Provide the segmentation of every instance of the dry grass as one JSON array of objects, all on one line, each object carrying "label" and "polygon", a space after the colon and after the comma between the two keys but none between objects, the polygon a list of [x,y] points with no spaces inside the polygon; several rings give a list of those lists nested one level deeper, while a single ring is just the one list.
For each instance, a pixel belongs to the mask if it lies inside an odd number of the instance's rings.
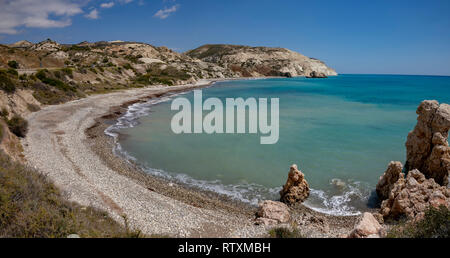
[{"label": "dry grass", "polygon": [[125,226],[123,226],[112,219],[104,212],[91,207],[84,207],[72,202],[67,201],[57,187],[44,176],[34,170],[12,161],[4,153],[0,152],[0,237],[27,238],[64,238],[71,234],[77,234],[83,237],[144,237],[139,231],[129,230],[125,219]]}]

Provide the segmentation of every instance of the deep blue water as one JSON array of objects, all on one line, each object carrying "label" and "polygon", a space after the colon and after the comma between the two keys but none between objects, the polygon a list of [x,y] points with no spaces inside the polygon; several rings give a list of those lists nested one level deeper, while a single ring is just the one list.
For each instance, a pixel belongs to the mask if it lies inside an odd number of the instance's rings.
[{"label": "deep blue water", "polygon": [[[203,90],[203,98],[216,97],[223,100],[228,97],[280,98],[280,139],[276,145],[260,145],[259,135],[215,134],[211,135],[175,134],[170,130],[170,122],[176,111],[170,111],[171,100],[154,105],[146,104],[134,105],[122,120],[120,146],[123,153],[133,158],[151,173],[166,176],[194,185],[229,195],[235,198],[254,203],[266,198],[277,199],[280,186],[284,184],[291,164],[296,163],[304,173],[313,190],[306,204],[318,210],[336,214],[354,214],[367,208],[368,198],[379,177],[384,171],[389,161],[396,160],[404,162],[406,153],[404,145],[408,132],[413,129],[416,122],[415,110],[422,100],[435,99],[441,102],[450,103],[450,77],[427,76],[373,75],[342,75],[325,79],[311,79],[301,78],[250,80],[221,82]],[[333,183],[339,180],[345,183],[345,188],[338,187]],[[192,92],[181,96],[192,100]]]}]

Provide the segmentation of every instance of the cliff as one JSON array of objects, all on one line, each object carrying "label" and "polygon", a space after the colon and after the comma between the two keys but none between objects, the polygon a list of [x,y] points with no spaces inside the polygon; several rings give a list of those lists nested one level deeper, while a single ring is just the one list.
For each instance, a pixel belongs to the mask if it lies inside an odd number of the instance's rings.
[{"label": "cliff", "polygon": [[196,58],[206,62],[215,64],[225,68],[243,77],[270,76],[284,76],[288,77],[299,76],[312,76],[312,73],[320,75],[330,76],[337,75],[335,71],[327,66],[322,61],[312,58],[307,57],[299,53],[283,48],[255,47],[235,45],[205,45],[195,49],[184,53],[192,58]]}]

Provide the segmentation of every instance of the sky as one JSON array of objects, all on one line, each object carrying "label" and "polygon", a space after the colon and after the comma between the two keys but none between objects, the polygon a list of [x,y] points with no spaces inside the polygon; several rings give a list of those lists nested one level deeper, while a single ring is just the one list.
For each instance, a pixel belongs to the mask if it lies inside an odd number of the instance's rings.
[{"label": "sky", "polygon": [[61,43],[78,43],[84,41],[118,40],[144,42],[157,46],[166,46],[178,52],[183,52],[205,44],[219,43],[258,46],[284,47],[324,61],[339,73],[404,74],[450,75],[450,0],[373,1],[355,0],[193,0],[0,0],[0,43],[6,44],[22,40],[37,42],[50,38]]}]

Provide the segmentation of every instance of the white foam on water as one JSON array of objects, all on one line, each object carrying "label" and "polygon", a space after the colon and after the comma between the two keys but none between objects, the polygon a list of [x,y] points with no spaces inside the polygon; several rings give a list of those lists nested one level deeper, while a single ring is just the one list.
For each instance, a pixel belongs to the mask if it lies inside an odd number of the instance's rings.
[{"label": "white foam on water", "polygon": [[336,195],[331,195],[322,190],[311,189],[310,193],[310,197],[306,200],[304,204],[310,208],[317,211],[324,213],[334,215],[345,216],[349,216],[358,215],[362,213],[351,203],[354,202],[366,203],[369,197],[370,193],[367,187],[362,186],[361,182],[353,182],[346,185],[346,189],[340,194]]}]

